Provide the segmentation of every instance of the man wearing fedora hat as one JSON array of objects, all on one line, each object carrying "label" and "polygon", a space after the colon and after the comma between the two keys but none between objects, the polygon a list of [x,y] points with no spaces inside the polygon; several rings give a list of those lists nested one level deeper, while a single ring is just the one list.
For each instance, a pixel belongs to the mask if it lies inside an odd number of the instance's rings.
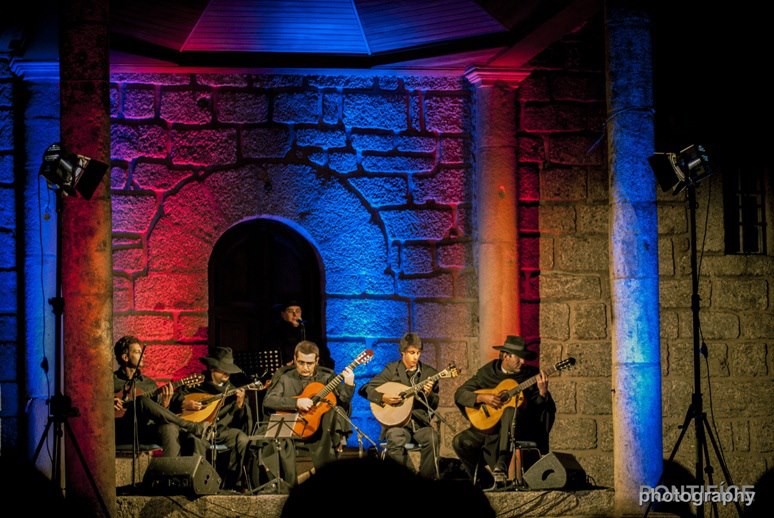
[{"label": "man wearing fedora hat", "polygon": [[230,451],[226,473],[222,473],[223,489],[236,489],[241,480],[242,468],[250,440],[246,432],[252,418],[249,405],[245,404],[246,390],[231,384],[231,376],[243,372],[234,362],[232,349],[228,347],[218,347],[208,356],[199,359],[208,368],[205,372],[205,382],[200,385],[189,387],[176,393],[174,402],[175,408],[181,411],[197,412],[206,407],[198,399],[185,397],[191,394],[198,393],[217,395],[228,395],[222,401],[217,411],[215,426],[214,444],[224,444]]},{"label": "man wearing fedora hat", "polygon": [[[480,408],[484,405],[496,411],[506,406],[497,393],[487,393],[486,389],[495,389],[503,380],[510,379],[519,384],[535,376],[537,382],[523,391],[524,403],[517,408],[505,407],[500,419],[492,429],[480,430],[472,426],[456,435],[453,440],[453,448],[469,475],[477,478],[477,483],[486,488],[496,484],[500,485],[506,483],[508,470],[513,454],[511,444],[515,441],[534,441],[543,454],[548,452],[548,434],[553,423],[556,407],[548,389],[548,377],[540,370],[525,363],[536,358],[536,353],[528,349],[522,337],[512,335],[507,337],[504,344],[492,347],[500,353],[498,359],[489,362],[483,366],[455,392],[455,403],[465,416],[465,408]],[[484,464],[492,470],[493,477],[487,474]]]}]

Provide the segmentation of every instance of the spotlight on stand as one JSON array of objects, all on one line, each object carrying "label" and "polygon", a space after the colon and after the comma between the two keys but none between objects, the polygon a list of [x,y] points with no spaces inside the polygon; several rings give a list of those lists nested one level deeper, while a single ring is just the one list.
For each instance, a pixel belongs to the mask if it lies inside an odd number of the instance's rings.
[{"label": "spotlight on stand", "polygon": [[664,192],[671,191],[675,195],[683,191],[689,183],[694,185],[712,174],[709,165],[709,156],[703,145],[692,145],[685,148],[678,153],[656,153],[649,157],[649,162],[661,187]]},{"label": "spotlight on stand", "polygon": [[[688,207],[690,243],[692,331],[693,343],[693,367],[694,387],[690,405],[687,411],[679,436],[665,465],[671,465],[692,420],[694,425],[696,445],[695,444],[696,463],[695,480],[699,487],[704,487],[706,474],[709,484],[714,484],[712,476],[714,471],[709,454],[708,437],[729,488],[733,481],[703,407],[700,356],[707,357],[707,348],[701,339],[699,279],[696,214],[697,210],[696,195],[696,184],[711,174],[708,152],[702,145],[692,145],[685,148],[678,153],[655,153],[648,160],[663,191],[672,190],[673,195],[685,190]],[[704,517],[704,503],[697,503],[696,508],[696,517]],[[740,517],[743,513],[738,502],[734,502]],[[653,502],[651,501],[646,509],[645,518],[647,517]],[[657,484],[662,485],[664,475],[663,471]]]},{"label": "spotlight on stand", "polygon": [[40,173],[49,183],[58,186],[66,195],[75,196],[79,193],[83,198],[90,199],[95,191],[107,169],[108,165],[85,156],[72,153],[67,151],[57,142],[48,147],[44,153]]}]

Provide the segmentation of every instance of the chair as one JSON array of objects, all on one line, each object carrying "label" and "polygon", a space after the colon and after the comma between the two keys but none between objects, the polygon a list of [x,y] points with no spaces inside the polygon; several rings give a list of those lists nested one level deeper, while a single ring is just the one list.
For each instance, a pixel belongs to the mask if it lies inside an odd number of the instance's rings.
[{"label": "chair", "polygon": [[[523,464],[522,451],[536,453],[539,460],[541,453],[535,441],[513,441],[514,452],[506,478],[505,484],[510,480],[519,486],[523,486],[523,475],[525,470]],[[473,476],[473,484],[475,485],[478,479],[478,470],[481,464],[479,463],[476,467]],[[496,479],[493,488],[497,485]]]},{"label": "chair", "polygon": [[[413,452],[419,449],[418,445],[412,442],[408,442],[403,446],[407,452],[410,461],[416,470],[418,463],[413,457],[412,452]],[[380,449],[379,456],[381,460],[385,460],[387,457],[387,442],[380,442],[379,447]]]}]

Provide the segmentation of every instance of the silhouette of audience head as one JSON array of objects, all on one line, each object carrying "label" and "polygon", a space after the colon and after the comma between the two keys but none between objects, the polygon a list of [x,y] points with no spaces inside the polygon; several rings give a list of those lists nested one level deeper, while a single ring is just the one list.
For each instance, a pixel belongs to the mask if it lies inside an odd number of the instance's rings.
[{"label": "silhouette of audience head", "polygon": [[[414,473],[404,466],[389,459],[383,460],[373,457],[341,459],[323,466],[308,480],[292,488],[282,510],[281,518],[318,514],[328,505],[332,507],[340,504],[331,500],[331,495],[341,495],[355,515],[371,514],[377,508],[380,514],[396,515],[408,512],[417,516],[424,514],[443,516],[467,515],[485,518],[494,518],[496,514],[485,495],[468,481],[429,480]],[[386,487],[390,493],[383,493]]]}]

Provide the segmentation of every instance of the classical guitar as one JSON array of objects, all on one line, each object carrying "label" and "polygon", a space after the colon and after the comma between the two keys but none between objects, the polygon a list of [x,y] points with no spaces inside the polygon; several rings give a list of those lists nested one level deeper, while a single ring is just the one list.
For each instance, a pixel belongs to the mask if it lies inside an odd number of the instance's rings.
[{"label": "classical guitar", "polygon": [[419,382],[413,386],[408,386],[398,382],[385,382],[375,389],[383,394],[399,396],[402,400],[399,404],[393,405],[380,404],[372,402],[370,404],[371,410],[375,418],[385,427],[402,426],[408,422],[411,416],[415,394],[422,390],[424,386],[427,382],[434,382],[442,378],[454,378],[460,374],[454,363],[450,363],[447,368],[442,371]]},{"label": "classical guitar", "polygon": [[215,419],[220,408],[225,399],[233,395],[240,389],[247,390],[262,390],[267,387],[260,381],[253,381],[255,382],[228,390],[221,394],[201,393],[192,393],[184,396],[184,401],[199,401],[203,407],[199,410],[184,410],[180,415],[183,419],[194,422],[208,422],[212,423]]},{"label": "classical guitar", "polygon": [[[190,375],[180,380],[168,384],[172,386],[173,390],[183,386],[194,386],[200,384],[204,381],[204,375],[200,373]],[[114,398],[117,398],[121,400],[125,403],[132,400],[132,392],[127,383],[127,387],[115,393]],[[150,392],[143,392],[139,389],[136,390],[136,397],[149,397],[154,398],[162,392],[164,385],[163,385]],[[115,410],[115,418],[120,418],[124,416],[126,412],[126,408],[121,410]]]},{"label": "classical guitar", "polygon": [[[495,427],[501,418],[505,408],[521,406],[523,402],[523,390],[535,384],[539,375],[536,375],[519,384],[514,379],[505,379],[492,389],[480,389],[475,391],[476,394],[491,394],[498,395],[503,405],[497,409],[487,405],[479,405],[475,407],[465,407],[465,412],[473,427],[483,431],[489,430]],[[549,376],[574,365],[577,361],[572,357],[561,361],[543,371]]]},{"label": "classical guitar", "polygon": [[[332,392],[344,379],[341,372],[325,385],[319,382],[310,382],[295,399],[306,398],[312,399],[314,405],[306,412],[299,412],[300,417],[295,423],[293,429],[295,436],[302,439],[307,439],[313,435],[319,427],[323,414],[337,405],[336,395]],[[367,363],[372,359],[374,354],[372,350],[365,350],[358,355],[344,370],[349,369],[351,370],[358,365]]]}]

